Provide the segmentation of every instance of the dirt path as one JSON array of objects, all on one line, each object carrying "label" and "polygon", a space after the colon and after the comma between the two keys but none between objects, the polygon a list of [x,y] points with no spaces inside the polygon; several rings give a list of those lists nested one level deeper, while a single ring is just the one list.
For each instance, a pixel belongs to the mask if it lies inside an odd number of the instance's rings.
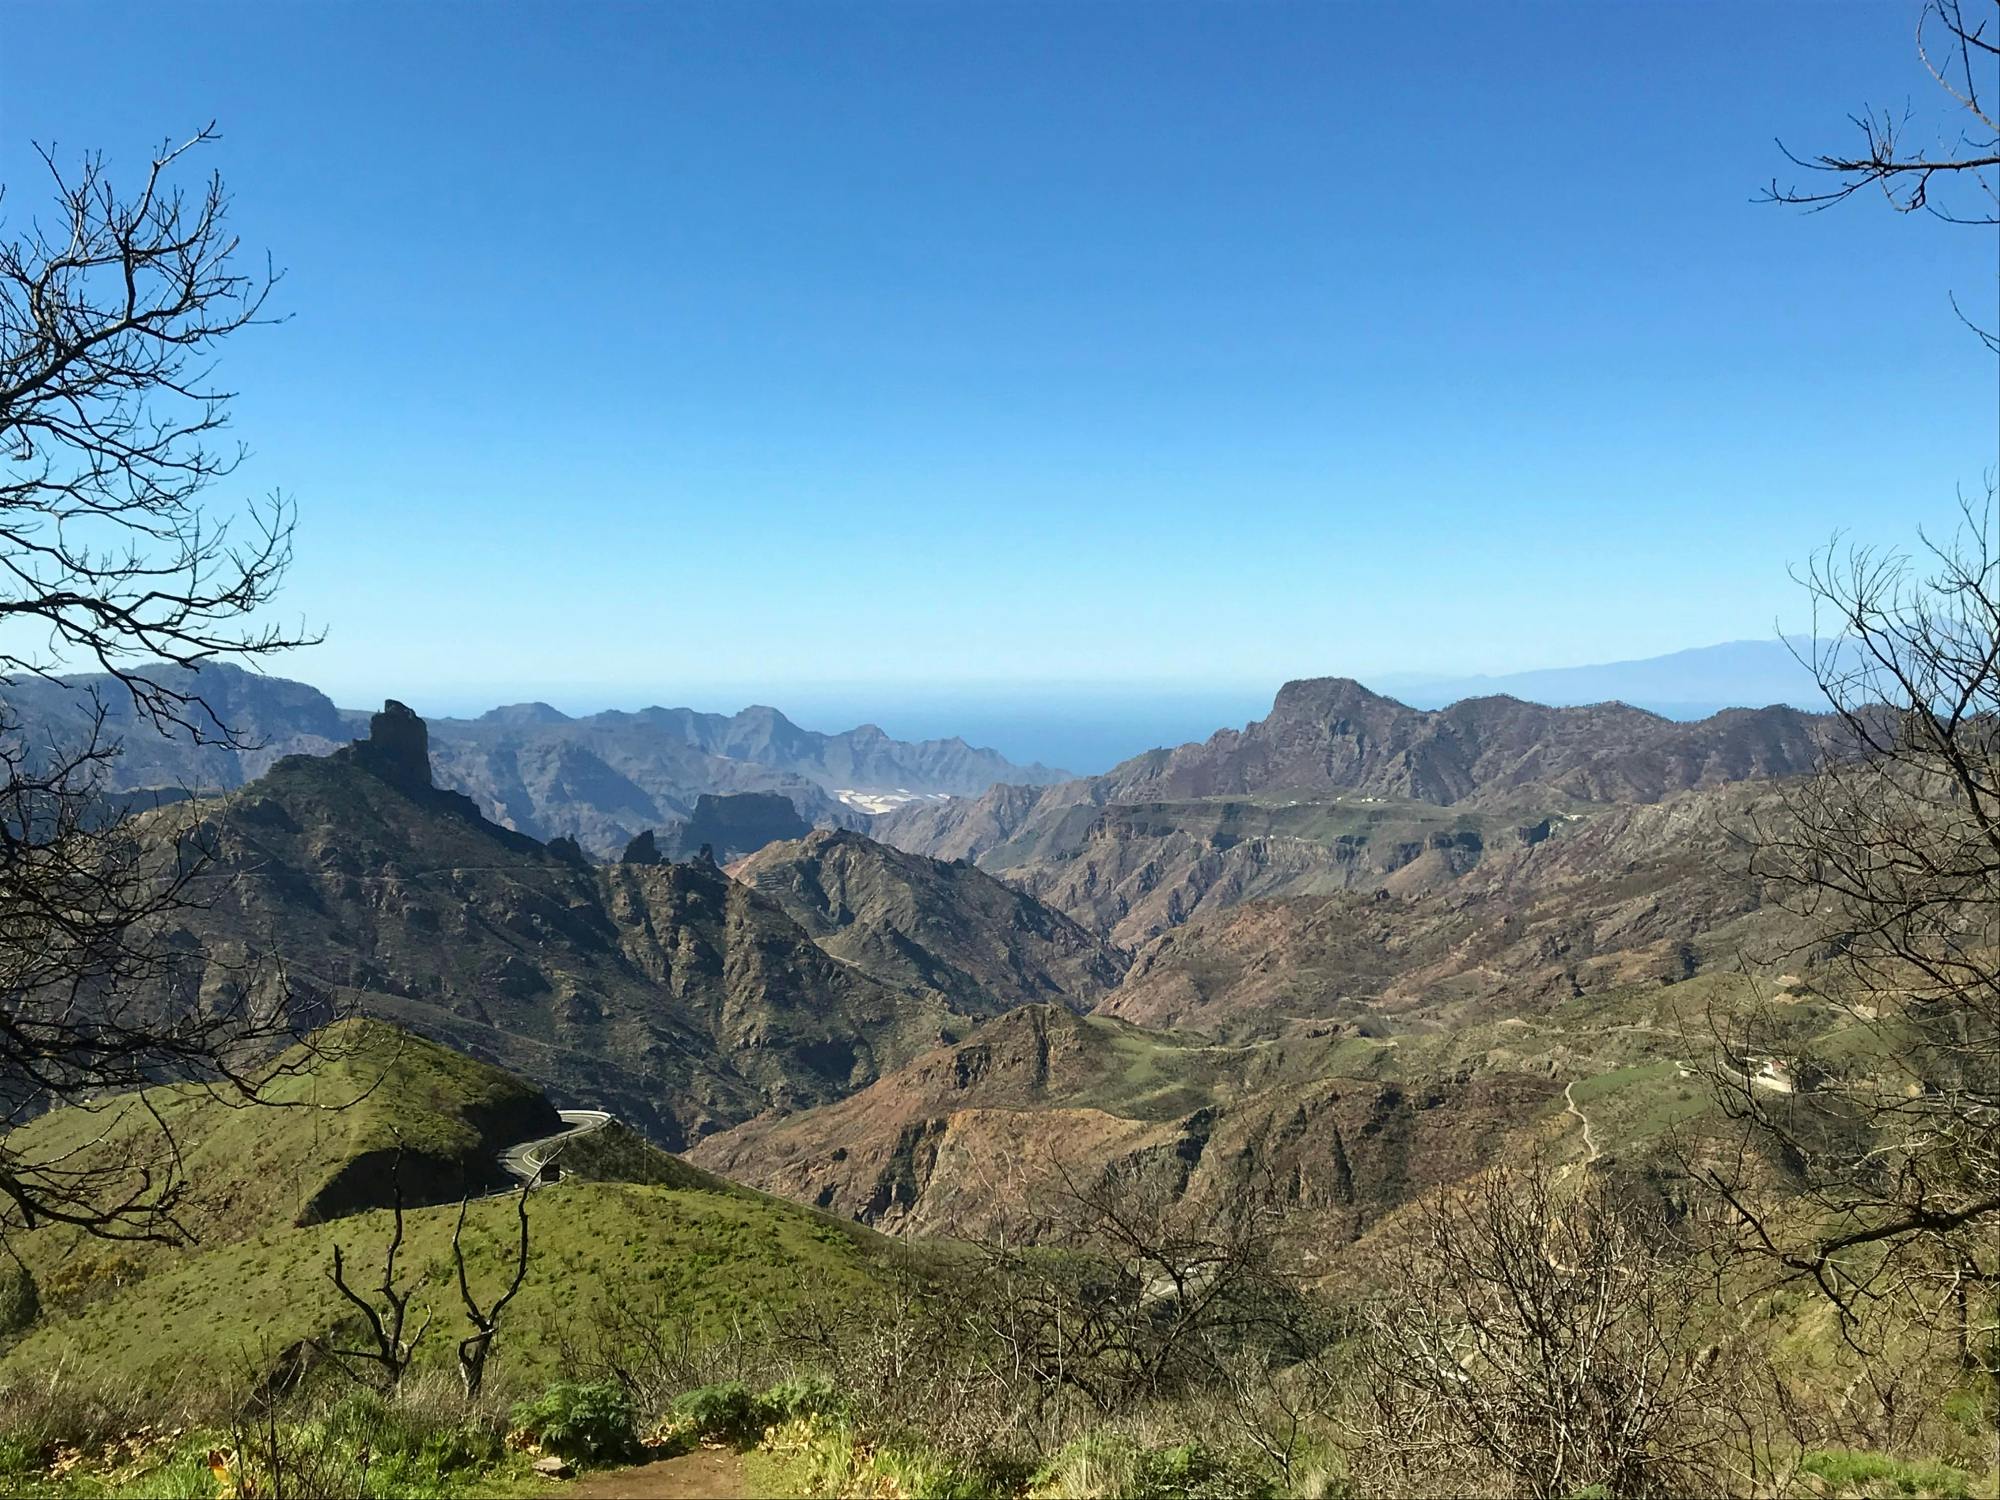
[{"label": "dirt path", "polygon": [[1593,1163],[1599,1159],[1599,1152],[1593,1138],[1590,1122],[1575,1102],[1571,1091],[1574,1085],[1570,1083],[1565,1086],[1564,1095],[1568,1112],[1575,1115],[1582,1124],[1583,1138],[1588,1154],[1586,1163]]},{"label": "dirt path", "polygon": [[692,1453],[630,1468],[596,1474],[581,1480],[564,1492],[563,1500],[754,1500],[740,1454],[721,1449],[702,1449]]}]

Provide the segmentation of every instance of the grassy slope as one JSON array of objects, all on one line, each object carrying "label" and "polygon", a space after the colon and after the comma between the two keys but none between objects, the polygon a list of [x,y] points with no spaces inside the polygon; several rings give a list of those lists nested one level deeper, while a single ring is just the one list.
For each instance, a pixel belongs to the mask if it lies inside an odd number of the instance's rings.
[{"label": "grassy slope", "polygon": [[[59,1230],[15,1235],[14,1244],[42,1287],[42,1317],[0,1356],[0,1380],[66,1359],[106,1377],[170,1382],[184,1371],[210,1381],[265,1368],[286,1346],[333,1329],[350,1312],[326,1278],[333,1244],[344,1247],[357,1285],[377,1279],[393,1216],[379,1207],[325,1222],[300,1222],[314,1195],[400,1136],[407,1148],[490,1172],[492,1151],[556,1123],[539,1093],[509,1076],[373,1021],[343,1026],[336,1057],[278,1080],[273,1091],[296,1104],[348,1103],[349,1109],[230,1109],[186,1088],[150,1090],[148,1098],[177,1128],[196,1190],[184,1217],[201,1242],[188,1246],[108,1245]],[[882,1263],[885,1244],[869,1232],[694,1170],[618,1125],[564,1148],[565,1179],[531,1195],[532,1271],[508,1318],[507,1362],[531,1382],[558,1373],[553,1342],[563,1324],[610,1300],[653,1302],[708,1327],[781,1311],[806,1295],[839,1298],[861,1291]],[[449,1256],[457,1190],[408,1211],[401,1267],[424,1286],[412,1307],[434,1307],[439,1319],[425,1358],[447,1363],[462,1319]],[[17,1151],[111,1151],[104,1127],[131,1134],[143,1111],[63,1111],[14,1136]],[[514,1200],[507,1194],[473,1202],[466,1235],[475,1286],[489,1297],[510,1272]],[[535,1126],[498,1137],[478,1121],[525,1109]]]},{"label": "grassy slope", "polygon": [[[117,1171],[129,1183],[142,1170],[157,1171],[177,1147],[188,1192],[174,1214],[186,1237],[204,1246],[227,1244],[262,1230],[390,1201],[386,1164],[400,1141],[407,1200],[433,1202],[502,1183],[493,1156],[501,1147],[560,1126],[552,1105],[529,1084],[379,1022],[344,1021],[318,1039],[319,1058],[298,1047],[277,1061],[261,1092],[278,1107],[246,1106],[237,1096],[179,1084],[49,1114],[10,1134],[5,1149],[22,1160]],[[130,1280],[182,1252],[161,1244],[112,1245],[59,1225],[8,1233],[8,1246],[41,1282],[45,1303],[87,1293],[104,1280]]]},{"label": "grassy slope", "polygon": [[[718,1333],[734,1319],[781,1312],[807,1296],[842,1298],[865,1290],[877,1260],[865,1234],[789,1205],[745,1193],[575,1181],[539,1189],[531,1198],[531,1273],[508,1315],[501,1349],[511,1378],[533,1386],[560,1373],[555,1340],[569,1320],[585,1321],[607,1299],[661,1301],[665,1310]],[[68,1359],[107,1378],[132,1377],[166,1385],[183,1376],[211,1381],[264,1371],[286,1346],[340,1326],[347,1310],[325,1277],[334,1243],[343,1245],[358,1282],[376,1272],[392,1229],[388,1212],[376,1211],[327,1224],[270,1230],[237,1244],[189,1254],[135,1283],[38,1323],[0,1360],[0,1374],[15,1376]],[[435,1309],[438,1323],[419,1360],[447,1365],[462,1323],[449,1249],[456,1205],[409,1211],[401,1263],[422,1287],[411,1307]],[[475,1290],[490,1298],[509,1275],[514,1206],[510,1196],[473,1204],[466,1237]]]}]

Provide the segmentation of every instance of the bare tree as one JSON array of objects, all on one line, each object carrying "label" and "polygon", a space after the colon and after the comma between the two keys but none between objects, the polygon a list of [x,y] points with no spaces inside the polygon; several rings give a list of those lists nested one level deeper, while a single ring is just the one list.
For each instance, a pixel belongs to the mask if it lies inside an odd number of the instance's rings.
[{"label": "bare tree", "polygon": [[483,1312],[471,1291],[462,1239],[469,1199],[462,1200],[451,1240],[461,1298],[474,1332],[460,1341],[457,1353],[462,1382],[468,1400],[480,1396],[486,1366],[503,1312],[522,1286],[528,1268],[530,1230],[527,1203],[535,1179],[525,1179],[516,1195],[519,1237],[512,1280],[490,1309]]},{"label": "bare tree", "polygon": [[1007,1234],[989,1235],[974,1245],[977,1272],[965,1282],[952,1318],[985,1354],[989,1378],[1008,1391],[1032,1422],[1058,1428],[1072,1407],[1101,1416],[1147,1402],[1196,1394],[1219,1402],[1231,1424],[1283,1469],[1299,1449],[1303,1410],[1280,1410],[1278,1376],[1316,1355],[1326,1339],[1290,1259],[1294,1225],[1268,1181],[1229,1201],[1189,1197],[1157,1163],[1133,1162],[1085,1177],[1052,1159],[1040,1175],[1047,1185]]},{"label": "bare tree", "polygon": [[1699,1288],[1693,1264],[1661,1248],[1657,1223],[1612,1200],[1593,1172],[1562,1185],[1549,1170],[1500,1168],[1418,1205],[1404,1288],[1372,1308],[1363,1354],[1361,1456],[1420,1492],[1499,1490],[1538,1497],[1578,1494],[1595,1486],[1615,1497],[1713,1493],[1710,1363],[1690,1337]]},{"label": "bare tree", "polygon": [[[1848,1339],[1862,1347],[1870,1313],[1953,1338],[1961,1364],[2000,1376],[1994,1289],[2000,1269],[2000,875],[2000,517],[1990,471],[1980,499],[1960,502],[1961,522],[1949,538],[1920,533],[1917,555],[1831,543],[1798,575],[1813,604],[1809,666],[1839,725],[1817,774],[1787,790],[1780,812],[1751,826],[1752,871],[1804,924],[1812,957],[1833,965],[1848,1023],[1831,1045],[1802,1046],[1779,1014],[1751,1012],[1733,1019],[1713,1081],[1726,1109],[1743,1127],[1733,1150],[1712,1150],[1696,1171],[1732,1211],[1741,1241],[1782,1275],[1812,1284],[1839,1310]],[[1803,162],[1833,179],[1825,190],[1771,189],[1771,199],[1818,208],[1878,186],[1893,208],[1990,229],[2000,224],[2000,134],[1993,102],[2000,85],[2000,9],[1986,0],[1927,0],[1917,27],[1917,51],[1958,128],[1912,148],[1910,122],[1872,111],[1856,117],[1864,149]],[[1780,1057],[1778,1080],[1750,1076],[1750,1057]],[[1973,324],[1989,353],[2000,353],[1994,329]],[[1950,185],[1963,190],[1948,207],[1939,194]]]},{"label": "bare tree", "polygon": [[[261,319],[276,273],[244,274],[234,264],[240,243],[227,229],[228,200],[216,175],[192,198],[169,179],[184,154],[215,139],[212,126],[155,158],[135,193],[117,194],[100,156],[87,157],[73,177],[43,151],[58,202],[51,232],[33,220],[18,238],[0,243],[0,448],[9,467],[0,476],[0,623],[10,628],[0,668],[38,673],[81,654],[121,680],[156,718],[227,735],[188,689],[153,680],[137,663],[150,658],[190,666],[219,657],[257,656],[300,643],[300,633],[248,625],[250,613],[269,601],[289,563],[294,510],[281,496],[249,510],[247,534],[202,502],[206,489],[237,467],[245,450],[213,446],[227,424],[231,393],[214,385],[209,361],[222,340]],[[48,645],[39,655],[28,654],[20,626],[41,627]]]},{"label": "bare tree", "polygon": [[[1827,178],[1824,186],[1782,186],[1774,179],[1764,194],[1766,200],[1820,210],[1874,187],[1898,213],[1925,212],[1952,223],[1991,227],[2000,221],[2000,113],[1993,102],[2000,91],[2000,7],[1991,0],[1925,0],[1916,28],[1916,48],[1920,61],[1944,100],[1944,120],[1931,123],[1930,140],[1911,140],[1926,124],[1917,111],[1894,112],[1866,107],[1849,118],[1861,134],[1859,149],[1802,156],[1779,144],[1793,164]],[[1974,322],[1959,312],[1992,352],[2000,353],[2000,331]]]},{"label": "bare tree", "polygon": [[[1967,1366],[1996,1368],[1994,1291],[2000,1275],[2000,534],[1991,491],[1948,540],[1925,538],[1921,559],[1860,548],[1819,554],[1804,576],[1816,605],[1814,671],[1855,753],[1836,756],[1787,796],[1783,815],[1755,829],[1753,866],[1777,899],[1804,918],[1818,950],[1843,976],[1833,992],[1849,1018],[1838,1046],[1812,1059],[1809,1088],[1773,1089],[1728,1069],[1716,1079],[1730,1113],[1745,1126],[1744,1150],[1702,1172],[1735,1212],[1746,1246],[1819,1289],[1842,1313],[1852,1338],[1870,1309],[1886,1309],[1951,1334]],[[1731,1050],[1769,1055],[1776,1047],[1746,1017]],[[1776,1160],[1781,1178],[1756,1164]]]},{"label": "bare tree", "polygon": [[[43,151],[54,190],[54,215],[14,221],[0,241],[0,686],[83,664],[108,671],[143,723],[202,742],[239,743],[202,700],[196,667],[215,659],[253,659],[304,641],[305,632],[254,623],[290,563],[294,510],[281,496],[230,517],[205,504],[208,487],[234,470],[243,450],[219,446],[231,396],[211,379],[221,341],[262,319],[275,272],[241,272],[219,177],[188,194],[172,180],[187,153],[216,138],[210,129],[157,155],[130,193],[117,192],[101,157],[87,157],[72,175]],[[275,969],[224,977],[160,940],[167,918],[186,908],[204,852],[185,824],[135,829],[130,809],[105,791],[114,756],[100,700],[79,743],[56,743],[0,710],[0,1119],[13,1126],[53,1106],[100,1098],[167,1078],[199,1078],[242,1100],[258,1095],[260,1062],[301,1029],[290,989]],[[55,1222],[114,1237],[175,1237],[179,1158],[170,1146],[150,1162],[106,1165],[102,1152],[57,1163],[25,1160],[0,1143],[0,1231]]]},{"label": "bare tree", "polygon": [[355,1290],[346,1280],[343,1248],[335,1241],[328,1277],[338,1292],[360,1312],[373,1347],[355,1348],[324,1348],[324,1352],[342,1360],[376,1364],[384,1387],[393,1389],[401,1380],[433,1321],[428,1310],[414,1334],[405,1337],[409,1305],[417,1288],[397,1286],[397,1261],[404,1239],[404,1199],[400,1175],[401,1148],[391,1159],[393,1232],[384,1254],[382,1276],[377,1288],[382,1305]]}]

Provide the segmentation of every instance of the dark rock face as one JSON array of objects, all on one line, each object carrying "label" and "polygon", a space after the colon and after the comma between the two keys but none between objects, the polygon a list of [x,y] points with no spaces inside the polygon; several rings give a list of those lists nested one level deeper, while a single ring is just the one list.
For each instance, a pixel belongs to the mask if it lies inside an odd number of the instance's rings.
[{"label": "dark rock face", "polygon": [[694,858],[706,845],[712,857],[727,860],[756,852],[773,843],[802,838],[812,831],[790,798],[778,793],[755,792],[726,795],[702,794],[691,817],[671,833],[671,852],[676,858]]},{"label": "dark rock face", "polygon": [[618,861],[623,864],[656,865],[663,861],[655,833],[651,828],[643,831],[630,840]]},{"label": "dark rock face", "polygon": [[420,791],[432,788],[428,730],[425,721],[400,701],[386,700],[382,711],[371,716],[369,738],[354,745],[355,759],[382,779],[407,791]]}]

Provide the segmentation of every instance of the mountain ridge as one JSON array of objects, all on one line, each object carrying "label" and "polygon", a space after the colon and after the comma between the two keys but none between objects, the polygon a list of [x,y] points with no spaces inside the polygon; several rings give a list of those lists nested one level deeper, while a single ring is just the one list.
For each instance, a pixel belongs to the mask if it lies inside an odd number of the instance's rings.
[{"label": "mountain ridge", "polygon": [[1620,704],[1554,708],[1504,696],[1465,700],[1441,710],[1418,710],[1370,690],[1351,678],[1297,679],[1279,688],[1270,714],[1240,730],[1221,729],[1204,741],[1145,752],[1100,775],[1034,788],[1008,783],[971,800],[899,810],[879,818],[872,831],[886,843],[943,858],[970,857],[993,869],[992,852],[1038,821],[1045,826],[1069,807],[1242,795],[1377,795],[1446,806],[1533,791],[1590,803],[1645,802],[1697,786],[1799,774],[1814,766],[1832,729],[1830,719],[1783,706],[1728,710],[1688,724]]},{"label": "mountain ridge", "polygon": [[[1064,773],[1038,764],[1021,765],[958,738],[898,742],[870,723],[834,735],[801,728],[769,705],[753,705],[732,716],[658,707],[572,717],[543,702],[496,707],[473,719],[429,719],[431,749],[439,781],[472,797],[492,820],[540,839],[564,835],[599,857],[614,857],[634,835],[694,817],[700,795],[767,791],[788,797],[808,824],[861,826],[874,806],[981,791],[998,780],[1060,780]],[[183,731],[164,734],[138,715],[118,681],[100,673],[0,685],[0,711],[41,743],[80,743],[89,735],[96,704],[102,702],[107,733],[123,742],[106,788],[121,791],[176,787],[229,792],[255,779],[288,754],[328,754],[366,732],[367,712],[341,708],[311,685],[218,662],[196,671],[157,664],[139,669],[180,693],[197,694],[239,743],[230,743],[214,725],[202,744]]]}]

